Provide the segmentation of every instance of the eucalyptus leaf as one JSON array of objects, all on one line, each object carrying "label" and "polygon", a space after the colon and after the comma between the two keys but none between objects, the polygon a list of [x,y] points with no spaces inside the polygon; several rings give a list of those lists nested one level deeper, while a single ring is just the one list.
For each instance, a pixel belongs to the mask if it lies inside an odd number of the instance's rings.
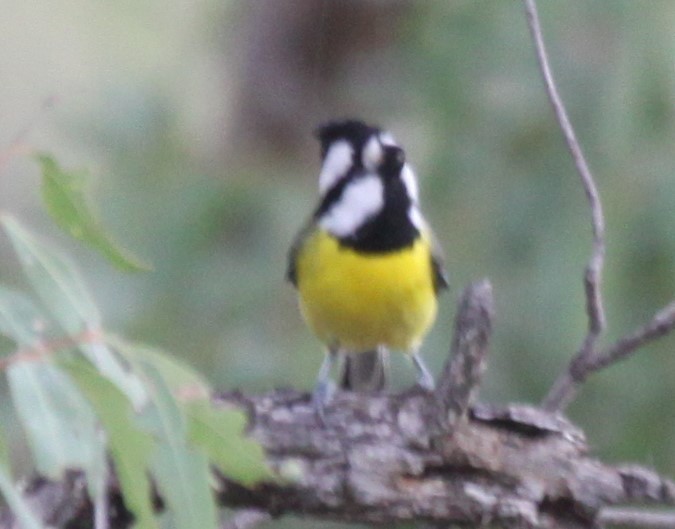
[{"label": "eucalyptus leaf", "polygon": [[5,214],[0,219],[19,258],[23,271],[45,306],[69,336],[76,336],[87,330],[100,328],[101,319],[98,309],[75,265],[63,254],[35,237],[14,218]]},{"label": "eucalyptus leaf", "polygon": [[101,317],[97,307],[75,265],[63,254],[34,236],[11,216],[3,215],[0,220],[8,234],[21,263],[24,272],[49,313],[86,356],[109,378],[133,400],[135,406],[140,407],[144,401],[145,395],[141,384],[134,374],[126,370],[114,353],[98,339],[89,340],[101,332]]},{"label": "eucalyptus leaf", "polygon": [[25,499],[19,489],[13,482],[8,468],[4,463],[0,463],[0,492],[22,529],[44,529],[46,526],[36,517],[27,501]]},{"label": "eucalyptus leaf", "polygon": [[[158,349],[127,341],[115,337],[110,340],[111,345],[133,366],[147,373],[150,365],[155,386],[159,382],[158,390],[163,391],[162,387],[165,383],[176,398],[176,405],[180,406],[187,420],[187,439],[194,446],[206,452],[211,462],[227,477],[245,485],[251,485],[262,480],[272,480],[277,478],[266,463],[262,447],[257,442],[245,436],[247,420],[244,412],[213,403],[211,399],[211,389],[204,377],[182,361]],[[177,410],[165,394],[165,405],[174,409],[172,412],[166,411],[166,415],[174,415]],[[153,419],[157,425],[159,409],[155,409],[145,420]],[[179,428],[183,432],[183,425],[181,421]],[[169,434],[174,441],[175,434]],[[174,417],[174,425],[178,424]]]},{"label": "eucalyptus leaf", "polygon": [[172,392],[179,397],[194,398],[210,398],[211,388],[204,376],[183,361],[158,348],[126,340],[116,336],[107,335],[107,341],[130,365],[152,365],[159,373]]},{"label": "eucalyptus leaf", "polygon": [[166,503],[173,520],[175,529],[215,529],[217,525],[217,510],[214,495],[210,487],[210,471],[207,456],[183,446],[171,446],[167,444],[160,444],[153,458],[153,473],[158,487]]},{"label": "eucalyptus leaf", "polygon": [[278,479],[266,462],[264,452],[260,444],[245,435],[247,419],[242,411],[224,407],[209,401],[192,401],[185,404],[189,427],[189,438],[192,443],[205,451],[211,461],[225,476],[246,486],[250,486],[260,481]]},{"label": "eucalyptus leaf", "polygon": [[0,420],[0,465],[5,465],[9,469],[9,452],[6,438],[2,423]]},{"label": "eucalyptus leaf", "polygon": [[177,529],[190,529],[196,527],[207,529],[216,527],[217,520],[215,499],[210,487],[210,469],[205,455],[188,447],[187,442],[187,424],[183,411],[173,395],[169,386],[155,366],[145,361],[139,361],[135,365],[152,388],[150,392],[150,403],[141,414],[142,424],[156,435],[159,441],[153,459],[153,473],[158,487],[166,500]]},{"label": "eucalyptus leaf", "polygon": [[19,347],[28,347],[32,346],[41,340],[47,335],[54,335],[53,325],[32,300],[27,295],[0,284],[0,333],[16,342]]},{"label": "eucalyptus leaf", "polygon": [[55,479],[61,478],[66,470],[75,468],[84,470],[94,483],[105,469],[104,441],[97,430],[97,420],[88,402],[67,376],[54,365],[38,361],[13,362],[7,370],[7,375],[12,399],[19,419],[25,431],[38,472],[43,475]]},{"label": "eucalyptus leaf", "polygon": [[140,428],[135,419],[134,408],[128,399],[114,384],[81,358],[68,360],[63,366],[93,406],[104,429],[111,457],[113,461],[124,499],[125,506],[135,515],[135,529],[158,529],[159,525],[154,513],[151,497],[151,485],[148,473],[150,459],[156,447],[156,442],[151,435]]},{"label": "eucalyptus leaf", "polygon": [[96,250],[118,269],[127,272],[147,271],[151,268],[142,262],[127,250],[122,248],[107,234],[98,218],[94,214],[85,194],[85,175],[80,172],[66,171],[60,168],[54,159],[46,154],[38,154],[37,159],[42,169],[42,196],[48,212],[61,228],[67,233],[76,239],[90,246]]}]

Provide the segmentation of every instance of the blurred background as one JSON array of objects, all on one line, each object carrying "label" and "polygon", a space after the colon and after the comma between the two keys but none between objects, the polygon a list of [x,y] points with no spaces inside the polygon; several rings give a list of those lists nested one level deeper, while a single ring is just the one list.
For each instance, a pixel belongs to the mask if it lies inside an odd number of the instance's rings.
[{"label": "blurred background", "polygon": [[[287,247],[314,205],[320,154],[311,130],[329,117],[361,117],[390,129],[404,146],[420,177],[423,206],[445,250],[452,288],[443,298],[437,323],[422,352],[436,373],[448,354],[456,298],[468,282],[487,276],[493,281],[497,312],[491,360],[481,394],[483,400],[538,402],[580,343],[587,327],[581,276],[590,248],[590,218],[584,194],[547,100],[519,2],[300,0],[59,2],[4,0],[0,28],[0,153],[11,147],[51,152],[64,167],[89,171],[92,197],[106,226],[125,246],[155,266],[152,273],[126,276],[56,230],[39,203],[39,166],[29,157],[18,153],[0,165],[0,206],[67,251],[79,264],[105,315],[108,329],[165,348],[205,372],[216,387],[260,392],[283,386],[311,389],[322,357],[321,346],[301,322],[292,286],[284,282]],[[540,3],[545,36],[559,87],[599,185],[607,222],[607,258],[603,285],[608,316],[607,344],[642,324],[675,295],[675,2],[573,1]],[[675,335],[647,347],[631,359],[591,378],[568,412],[586,431],[595,454],[609,461],[637,460],[675,476]],[[0,241],[0,276],[5,284],[25,285],[4,236]],[[414,372],[398,354],[393,367],[398,388],[414,383]],[[292,521],[294,527],[320,524]]]}]

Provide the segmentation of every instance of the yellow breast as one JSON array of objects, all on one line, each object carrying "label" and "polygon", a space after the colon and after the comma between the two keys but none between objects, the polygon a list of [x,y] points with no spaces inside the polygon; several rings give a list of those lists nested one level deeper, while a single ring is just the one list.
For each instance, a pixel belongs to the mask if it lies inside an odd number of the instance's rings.
[{"label": "yellow breast", "polygon": [[421,237],[413,245],[402,250],[380,254],[363,254],[341,246],[336,239],[324,231],[317,230],[306,239],[297,257],[297,276],[301,310],[308,324],[322,341],[328,344],[338,344],[349,352],[363,352],[381,345],[395,350],[410,351],[418,347],[422,339],[432,324],[436,314],[436,298],[433,286],[430,247],[426,238]]}]

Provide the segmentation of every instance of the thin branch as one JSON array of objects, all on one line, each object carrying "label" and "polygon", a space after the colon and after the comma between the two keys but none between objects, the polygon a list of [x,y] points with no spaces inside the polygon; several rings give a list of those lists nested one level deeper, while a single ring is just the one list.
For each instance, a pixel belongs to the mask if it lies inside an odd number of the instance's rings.
[{"label": "thin branch", "polygon": [[586,375],[601,369],[609,365],[624,359],[629,356],[642,346],[651,341],[664,336],[671,332],[675,327],[675,300],[656,313],[648,323],[620,339],[612,345],[598,353],[585,364]]},{"label": "thin branch", "polygon": [[675,329],[675,301],[671,303],[656,313],[648,323],[621,338],[611,345],[590,357],[574,359],[569,368],[556,382],[549,394],[548,398],[557,403],[560,409],[565,407],[574,397],[580,384],[584,382],[590,375],[617,362],[625,359],[634,353],[643,346],[650,342],[666,335]]},{"label": "thin branch", "polygon": [[598,521],[601,527],[614,526],[638,526],[644,528],[655,528],[672,529],[675,525],[675,512],[671,511],[667,512],[661,512],[649,511],[642,509],[616,508],[604,508],[600,513],[598,517]]},{"label": "thin branch", "polygon": [[[552,74],[544,42],[535,0],[524,0],[528,23],[536,51],[539,65],[550,101],[579,175],[591,209],[592,243],[591,255],[585,269],[584,281],[586,300],[586,308],[589,320],[587,333],[570,366],[580,358],[586,359],[593,355],[595,344],[605,325],[605,316],[601,291],[601,285],[605,251],[604,226],[604,216],[598,190],[564,106]],[[568,401],[566,391],[573,391],[570,383],[571,377],[568,371],[560,377],[543,403],[544,408],[551,411],[561,410]]]},{"label": "thin branch", "polygon": [[477,395],[479,383],[486,366],[487,349],[491,334],[492,319],[494,311],[494,304],[491,284],[487,279],[467,286],[463,292],[458,307],[450,356],[447,361],[440,379],[436,394],[443,407],[443,416],[447,418],[447,423],[451,428],[459,421],[466,417],[467,411]]}]

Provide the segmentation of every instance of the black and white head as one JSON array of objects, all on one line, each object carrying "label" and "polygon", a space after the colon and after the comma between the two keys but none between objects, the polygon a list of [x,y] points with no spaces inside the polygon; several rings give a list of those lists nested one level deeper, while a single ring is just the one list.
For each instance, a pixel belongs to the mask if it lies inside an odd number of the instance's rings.
[{"label": "black and white head", "polygon": [[315,214],[318,225],[337,238],[345,245],[367,252],[382,252],[399,249],[412,244],[419,234],[424,222],[418,208],[418,187],[414,173],[406,161],[403,149],[397,144],[392,135],[376,127],[354,120],[327,123],[318,129],[317,134],[321,144],[322,167],[319,179],[320,204]]}]

